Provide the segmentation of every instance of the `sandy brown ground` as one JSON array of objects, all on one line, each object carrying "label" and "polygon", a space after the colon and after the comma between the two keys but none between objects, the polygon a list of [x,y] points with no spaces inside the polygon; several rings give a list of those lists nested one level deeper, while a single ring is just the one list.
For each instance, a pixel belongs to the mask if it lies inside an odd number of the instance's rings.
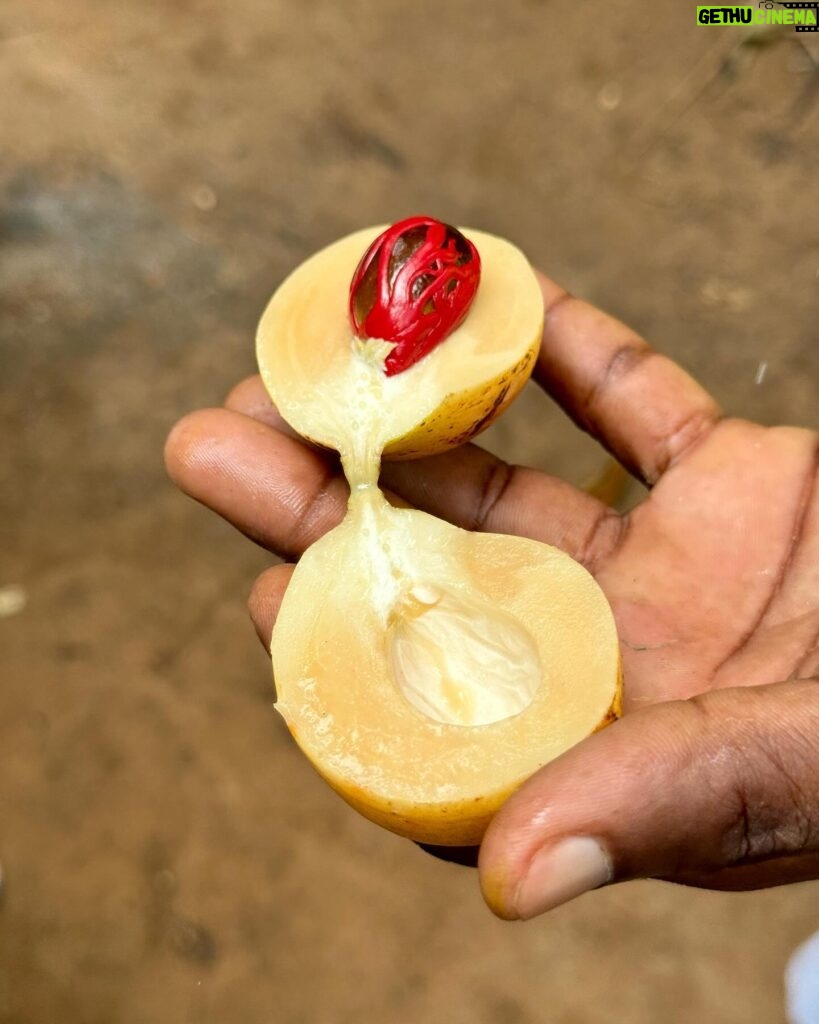
[{"label": "sandy brown ground", "polygon": [[[693,4],[624,0],[602,4],[396,0],[141,0],[0,0],[0,418],[0,586],[20,586],[28,603],[0,620],[0,1021],[4,1024],[347,1024],[617,1024],[781,1022],[782,968],[793,945],[819,926],[817,885],[746,895],[710,894],[643,882],[595,894],[525,927],[502,924],[485,911],[471,872],[442,864],[358,818],[313,775],[273,713],[268,664],[246,620],[243,596],[270,558],[172,489],[163,476],[160,445],[172,420],[191,407],[219,402],[233,383],[253,370],[252,336],[263,303],[287,270],[321,244],[364,224],[422,211],[508,235],[564,284],[626,318],[706,381],[730,411],[772,421],[815,423],[817,389],[819,50],[790,32],[751,41],[735,30],[697,28]],[[544,397],[532,391],[494,432],[490,443],[512,457],[583,480],[600,456]]]}]

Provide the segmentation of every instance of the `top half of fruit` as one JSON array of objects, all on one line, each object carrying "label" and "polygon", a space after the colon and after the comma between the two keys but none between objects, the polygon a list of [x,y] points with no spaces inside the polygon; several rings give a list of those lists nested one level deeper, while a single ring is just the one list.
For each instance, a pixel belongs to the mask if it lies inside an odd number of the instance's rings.
[{"label": "top half of fruit", "polygon": [[257,354],[263,380],[279,411],[295,430],[318,444],[338,450],[348,465],[377,464],[378,457],[414,457],[444,450],[464,442],[490,424],[519,392],[531,372],[542,330],[543,306],[538,282],[525,256],[511,243],[481,231],[458,230],[430,217],[414,217],[386,228],[376,227],[355,232],[320,251],[295,269],[274,294],[258,325]]}]

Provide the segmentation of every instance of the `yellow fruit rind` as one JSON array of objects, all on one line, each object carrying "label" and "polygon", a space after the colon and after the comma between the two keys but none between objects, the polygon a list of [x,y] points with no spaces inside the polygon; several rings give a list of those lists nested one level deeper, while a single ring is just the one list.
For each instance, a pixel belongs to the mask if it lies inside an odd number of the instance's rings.
[{"label": "yellow fruit rind", "polygon": [[[428,416],[408,433],[388,443],[383,453],[383,459],[394,461],[408,460],[439,454],[468,442],[492,425],[518,396],[530,377],[540,346],[540,333],[525,354],[514,366],[491,380],[466,391],[452,393]],[[306,434],[301,434],[305,441],[318,448],[326,451],[334,450]]]},{"label": "yellow fruit rind", "polygon": [[396,460],[410,459],[437,454],[464,444],[489,427],[505,410],[519,394],[531,374],[540,345],[541,328],[536,337],[522,358],[506,371],[494,378],[465,391],[455,392],[447,396],[435,410],[407,434],[390,442],[383,452],[385,458]]},{"label": "yellow fruit rind", "polygon": [[596,732],[604,729],[622,716],[623,678],[621,663],[618,673],[618,679],[617,688],[609,708],[606,714],[593,731]]},{"label": "yellow fruit rind", "polygon": [[[352,807],[371,821],[399,835],[417,842],[440,846],[479,846],[490,822],[502,805],[526,779],[522,779],[514,785],[485,796],[439,804],[402,804],[397,802],[378,800],[364,790],[346,781],[342,782],[325,772],[320,765],[311,759],[312,764],[320,776]],[[593,732],[600,731],[620,717],[622,705],[622,670],[619,670],[616,692],[609,708]],[[296,731],[291,728],[291,732],[296,739]],[[542,765],[533,767],[533,773]]]},{"label": "yellow fruit rind", "polygon": [[469,801],[447,803],[446,805],[412,805],[409,809],[390,804],[373,804],[368,796],[362,791],[339,785],[321,772],[322,776],[348,804],[371,821],[403,837],[417,842],[440,846],[478,846],[492,818],[515,788],[487,797],[479,797]]}]

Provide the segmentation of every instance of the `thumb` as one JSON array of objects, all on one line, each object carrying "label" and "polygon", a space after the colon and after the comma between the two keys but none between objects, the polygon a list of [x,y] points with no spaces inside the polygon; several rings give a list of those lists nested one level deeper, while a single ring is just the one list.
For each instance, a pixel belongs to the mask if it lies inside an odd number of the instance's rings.
[{"label": "thumb", "polygon": [[[725,871],[735,888],[744,866],[767,862],[771,873],[764,884],[776,884],[795,878],[793,855],[804,856],[803,877],[819,877],[819,684],[806,681],[717,691],[689,700],[657,705],[631,714],[573,748],[529,779],[507,802],[490,825],[480,853],[481,884],[489,906],[501,917],[525,920],[601,885],[641,877],[660,877],[715,885],[714,873]],[[775,858],[787,858],[788,868],[778,872]]]}]

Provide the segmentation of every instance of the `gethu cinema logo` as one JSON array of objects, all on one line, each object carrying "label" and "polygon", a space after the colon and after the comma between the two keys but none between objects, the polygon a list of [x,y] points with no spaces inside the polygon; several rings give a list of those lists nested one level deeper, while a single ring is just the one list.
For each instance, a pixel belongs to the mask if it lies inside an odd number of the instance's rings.
[{"label": "gethu cinema logo", "polygon": [[816,32],[819,28],[819,0],[812,2],[792,2],[775,4],[769,0],[761,0],[755,8],[748,6],[719,6],[713,5],[697,7],[697,20],[700,25],[743,24],[772,25],[793,25],[797,31]]}]

